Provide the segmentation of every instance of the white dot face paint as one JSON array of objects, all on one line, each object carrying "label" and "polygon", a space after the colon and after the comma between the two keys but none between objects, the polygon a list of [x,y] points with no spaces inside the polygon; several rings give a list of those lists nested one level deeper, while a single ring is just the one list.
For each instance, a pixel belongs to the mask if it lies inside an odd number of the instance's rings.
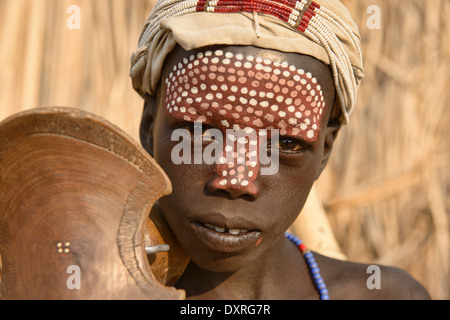
[{"label": "white dot face paint", "polygon": [[[320,122],[325,104],[321,87],[311,73],[288,64],[243,54],[217,50],[198,53],[175,64],[166,81],[166,94],[165,103],[168,114],[177,119],[193,122],[197,121],[207,124],[213,124],[224,132],[231,128],[252,128],[254,136],[249,135],[249,141],[258,141],[257,129],[278,129],[281,136],[297,137],[305,141],[313,142],[318,139],[320,131]],[[225,157],[227,151],[224,146],[224,156],[216,171],[220,177],[216,185],[224,187],[251,187],[258,174],[259,167],[257,149],[251,150],[251,143],[244,148],[238,148],[231,159]],[[227,144],[235,142],[227,138]]]}]

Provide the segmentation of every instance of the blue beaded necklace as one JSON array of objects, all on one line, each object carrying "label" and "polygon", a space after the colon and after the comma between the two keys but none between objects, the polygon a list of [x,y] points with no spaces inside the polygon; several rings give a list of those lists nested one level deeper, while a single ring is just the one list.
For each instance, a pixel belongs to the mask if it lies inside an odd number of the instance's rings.
[{"label": "blue beaded necklace", "polygon": [[286,238],[295,244],[299,248],[303,255],[307,263],[312,277],[315,283],[316,288],[320,296],[320,300],[330,300],[329,293],[325,283],[320,273],[320,269],[319,269],[314,257],[313,253],[308,249],[306,247],[300,239],[292,234],[286,232],[285,234]]}]

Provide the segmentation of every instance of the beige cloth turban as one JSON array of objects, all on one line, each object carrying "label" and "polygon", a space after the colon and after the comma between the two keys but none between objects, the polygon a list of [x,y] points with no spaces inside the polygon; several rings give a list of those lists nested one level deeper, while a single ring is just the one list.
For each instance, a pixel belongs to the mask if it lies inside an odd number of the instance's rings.
[{"label": "beige cloth turban", "polygon": [[[338,0],[252,0],[235,0],[233,6],[228,5],[231,1],[219,0],[159,0],[155,6],[145,25],[138,47],[131,57],[131,74],[134,89],[142,95],[146,94],[155,95],[159,83],[164,62],[167,56],[178,44],[186,50],[190,50],[211,45],[249,45],[266,49],[310,55],[332,67],[340,111],[340,118],[343,123],[348,123],[356,102],[357,90],[363,77],[363,65],[359,31],[347,9]],[[275,8],[284,8],[282,12],[290,12],[289,18],[276,17],[267,11],[267,6]],[[236,2],[247,5],[245,12],[220,12],[225,10],[236,11]]]}]

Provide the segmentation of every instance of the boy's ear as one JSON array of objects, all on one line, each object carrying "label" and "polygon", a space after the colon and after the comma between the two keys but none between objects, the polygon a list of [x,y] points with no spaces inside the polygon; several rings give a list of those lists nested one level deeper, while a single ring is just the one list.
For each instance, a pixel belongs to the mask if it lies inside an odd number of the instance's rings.
[{"label": "boy's ear", "polygon": [[144,108],[141,120],[140,129],[140,138],[141,144],[146,151],[153,157],[153,135],[154,121],[156,117],[156,96],[146,95],[144,104]]},{"label": "boy's ear", "polygon": [[317,175],[316,180],[318,179],[325,168],[329,160],[334,143],[338,135],[341,125],[339,121],[337,120],[331,120],[328,124],[326,130],[325,129],[324,147],[321,164]]}]

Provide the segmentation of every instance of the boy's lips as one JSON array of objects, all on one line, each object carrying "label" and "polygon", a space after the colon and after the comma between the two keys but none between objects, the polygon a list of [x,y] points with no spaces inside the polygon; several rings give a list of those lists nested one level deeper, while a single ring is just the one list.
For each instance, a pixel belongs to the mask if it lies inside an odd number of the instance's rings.
[{"label": "boy's lips", "polygon": [[257,228],[254,224],[247,219],[243,219],[238,217],[227,219],[221,214],[209,214],[196,220],[191,221],[190,224],[195,234],[202,243],[207,247],[215,251],[230,253],[242,251],[252,246],[258,245],[261,237],[261,230]]}]

